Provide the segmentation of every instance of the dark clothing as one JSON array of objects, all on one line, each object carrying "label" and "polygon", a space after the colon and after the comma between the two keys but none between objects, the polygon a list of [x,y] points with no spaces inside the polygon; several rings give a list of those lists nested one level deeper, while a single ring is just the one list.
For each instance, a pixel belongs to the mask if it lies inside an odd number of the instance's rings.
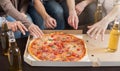
[{"label": "dark clothing", "polygon": [[[56,19],[57,25],[58,26],[54,29],[61,30],[65,28],[65,24],[67,23],[65,23],[67,18],[68,18],[68,11],[65,11],[69,9],[65,9],[67,8],[65,6],[66,6],[65,2],[67,1],[64,0],[64,2],[63,1],[60,3],[56,2],[56,0],[49,0],[47,1],[43,1],[43,4],[48,14],[55,19]],[[38,13],[35,9],[33,5],[30,5],[28,9],[28,12],[32,18],[34,23],[40,27],[41,29],[45,29],[44,25],[44,21],[40,14],[38,14]],[[64,3],[64,7],[63,4]]]}]

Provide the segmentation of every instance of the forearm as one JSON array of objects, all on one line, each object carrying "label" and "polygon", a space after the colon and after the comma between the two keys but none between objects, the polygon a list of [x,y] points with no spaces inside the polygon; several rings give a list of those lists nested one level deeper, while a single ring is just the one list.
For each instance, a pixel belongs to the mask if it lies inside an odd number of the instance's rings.
[{"label": "forearm", "polygon": [[43,18],[44,20],[48,15],[44,7],[44,6],[40,0],[34,0],[34,6],[37,11]]},{"label": "forearm", "polygon": [[86,3],[88,5],[96,0],[84,0]]},{"label": "forearm", "polygon": [[14,18],[18,21],[20,21],[28,28],[32,23],[27,20],[27,18],[23,17],[21,13],[16,9],[15,8],[12,4],[10,0],[0,0],[1,1],[0,4],[3,9],[6,13],[7,14],[13,17]]},{"label": "forearm", "polygon": [[90,4],[96,0],[85,0],[81,2],[85,3],[84,4],[84,7],[88,6]]},{"label": "forearm", "polygon": [[111,12],[107,14],[108,15],[101,20],[103,20],[109,23],[109,22],[114,21],[114,19],[118,16],[120,16],[120,5],[118,5],[114,6],[114,7],[111,11]]},{"label": "forearm", "polygon": [[75,11],[75,0],[65,0],[67,1],[68,11],[69,9],[69,14],[74,11]]}]

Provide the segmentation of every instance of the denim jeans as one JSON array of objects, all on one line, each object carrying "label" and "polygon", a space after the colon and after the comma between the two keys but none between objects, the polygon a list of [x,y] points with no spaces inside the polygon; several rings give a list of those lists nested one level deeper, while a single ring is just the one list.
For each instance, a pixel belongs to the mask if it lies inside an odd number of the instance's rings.
[{"label": "denim jeans", "polygon": [[[64,18],[68,18],[68,11],[65,11],[69,9],[65,9],[68,7],[63,8],[65,5],[66,7],[65,2],[64,5],[61,1],[61,3],[59,3],[54,0],[47,0],[49,1],[44,1],[43,4],[48,14],[55,19],[56,19],[57,23],[57,27],[55,29],[59,30],[63,30],[65,28],[65,24],[66,22],[64,21],[68,20]],[[35,9],[32,3],[31,3],[28,9],[28,12],[32,18],[33,22],[37,25],[42,29],[45,29],[44,25],[44,21],[40,14],[38,14],[38,13]],[[64,2],[66,1],[62,1]]]},{"label": "denim jeans", "polygon": [[[18,31],[14,32],[14,34],[16,39],[26,37],[30,34],[27,32],[26,31],[26,35],[24,35],[19,31]],[[13,17],[9,16],[7,16],[6,19],[7,21],[12,22],[16,21]],[[27,19],[31,21],[32,21],[31,17],[27,14]]]}]

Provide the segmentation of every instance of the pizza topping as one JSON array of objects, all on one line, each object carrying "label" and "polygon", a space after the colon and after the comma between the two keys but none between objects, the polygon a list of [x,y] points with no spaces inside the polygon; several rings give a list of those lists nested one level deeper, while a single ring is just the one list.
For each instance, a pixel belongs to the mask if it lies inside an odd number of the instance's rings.
[{"label": "pizza topping", "polygon": [[65,62],[74,61],[79,61],[85,54],[85,49],[84,42],[80,39],[79,39],[76,37],[72,35],[62,33],[54,32],[56,33],[47,34],[42,38],[38,38],[36,39],[32,42],[30,47],[29,48],[29,52],[31,52],[31,56],[32,55],[36,57],[40,60],[47,61],[67,61]]}]

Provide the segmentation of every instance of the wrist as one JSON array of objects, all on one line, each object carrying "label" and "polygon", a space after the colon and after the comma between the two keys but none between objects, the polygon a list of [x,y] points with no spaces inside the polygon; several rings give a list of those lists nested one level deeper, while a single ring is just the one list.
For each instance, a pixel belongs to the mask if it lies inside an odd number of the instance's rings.
[{"label": "wrist", "polygon": [[45,14],[42,16],[45,21],[48,17],[51,17],[47,14]]},{"label": "wrist", "polygon": [[108,18],[104,18],[100,21],[107,25],[111,22]]},{"label": "wrist", "polygon": [[69,12],[69,16],[70,15],[76,14],[76,10],[70,10]]}]

